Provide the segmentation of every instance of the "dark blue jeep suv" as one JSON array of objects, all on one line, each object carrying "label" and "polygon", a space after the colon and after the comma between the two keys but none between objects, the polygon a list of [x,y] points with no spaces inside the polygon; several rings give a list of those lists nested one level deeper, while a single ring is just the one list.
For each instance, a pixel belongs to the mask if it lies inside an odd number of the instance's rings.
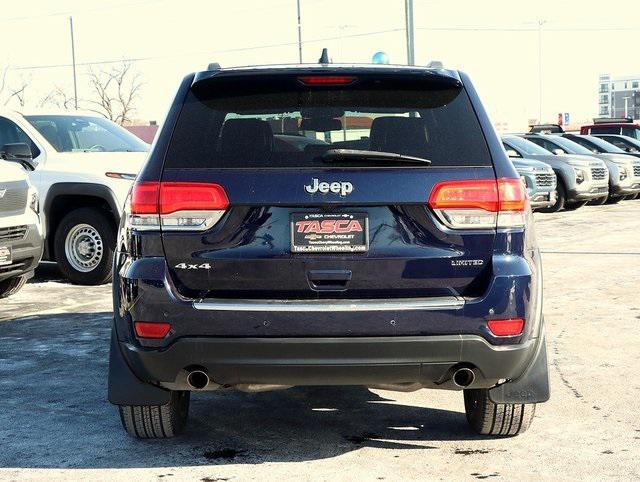
[{"label": "dark blue jeep suv", "polygon": [[132,188],[120,228],[114,268],[114,313],[109,372],[109,401],[118,405],[125,430],[135,437],[156,438],[175,436],[186,424],[191,391],[233,389],[257,391],[303,385],[358,385],[403,391],[427,388],[463,391],[468,424],[481,435],[515,435],[529,428],[536,403],[548,400],[549,390],[543,319],[541,267],[530,207],[520,178],[510,162],[467,75],[457,71],[402,66],[346,66],[325,64],[212,69],[184,78],[147,162]]}]

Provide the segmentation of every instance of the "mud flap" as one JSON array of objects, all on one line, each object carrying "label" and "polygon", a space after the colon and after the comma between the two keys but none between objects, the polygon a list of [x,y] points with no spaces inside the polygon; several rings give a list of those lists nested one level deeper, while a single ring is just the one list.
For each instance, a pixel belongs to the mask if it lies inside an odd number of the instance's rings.
[{"label": "mud flap", "polygon": [[110,403],[117,405],[164,405],[170,402],[170,391],[149,384],[142,381],[132,372],[123,356],[116,337],[115,330],[112,329],[110,348],[108,386],[108,399]]},{"label": "mud flap", "polygon": [[550,388],[547,359],[546,346],[546,335],[543,335],[537,346],[535,354],[532,361],[524,372],[520,377],[489,390],[489,398],[495,403],[522,404],[539,403],[548,401],[550,397]]}]

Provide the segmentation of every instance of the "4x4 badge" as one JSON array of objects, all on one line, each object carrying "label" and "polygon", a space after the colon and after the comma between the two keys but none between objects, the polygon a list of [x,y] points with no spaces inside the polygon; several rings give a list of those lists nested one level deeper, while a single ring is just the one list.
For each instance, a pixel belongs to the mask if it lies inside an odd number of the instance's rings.
[{"label": "4x4 badge", "polygon": [[209,263],[197,264],[180,263],[180,264],[175,265],[175,269],[197,270],[202,269],[208,270],[211,269],[211,265]]},{"label": "4x4 badge", "polygon": [[313,194],[319,192],[322,194],[326,194],[330,192],[336,194],[338,194],[343,197],[353,192],[354,188],[351,182],[321,182],[316,178],[312,178],[312,184],[304,186],[306,192]]}]

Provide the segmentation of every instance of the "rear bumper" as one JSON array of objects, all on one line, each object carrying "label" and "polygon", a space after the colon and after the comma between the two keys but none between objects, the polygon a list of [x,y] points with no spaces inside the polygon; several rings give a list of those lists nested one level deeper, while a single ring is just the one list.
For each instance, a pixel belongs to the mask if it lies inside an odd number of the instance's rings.
[{"label": "rear bumper", "polygon": [[493,346],[480,337],[472,335],[415,337],[295,338],[181,338],[164,350],[147,349],[120,342],[120,350],[127,363],[140,380],[171,390],[190,390],[186,380],[188,372],[196,367],[207,371],[211,381],[209,389],[238,385],[358,385],[417,384],[426,388],[457,389],[451,380],[454,369],[464,366],[473,369],[476,376],[471,388],[489,388],[504,380],[516,379],[523,373],[534,355],[538,339],[532,339],[520,345]]},{"label": "rear bumper", "polygon": [[[198,300],[182,298],[173,286],[163,258],[119,259],[124,262],[114,273],[114,333],[111,351],[109,397],[114,404],[148,404],[165,403],[167,390],[188,390],[187,373],[194,368],[205,369],[212,381],[210,388],[244,385],[360,385],[373,386],[407,384],[426,388],[458,389],[450,379],[457,367],[472,367],[476,376],[471,388],[498,387],[503,381],[521,378],[534,357],[541,338],[541,292],[537,254],[530,264],[523,257],[495,255],[493,261],[493,278],[485,294],[478,298],[445,297],[440,299],[376,300],[304,300],[271,302],[267,300]],[[523,335],[515,337],[494,337],[485,322],[489,318],[525,317],[526,321]],[[162,340],[139,339],[133,333],[133,321],[169,321],[172,325],[172,331]]]}]

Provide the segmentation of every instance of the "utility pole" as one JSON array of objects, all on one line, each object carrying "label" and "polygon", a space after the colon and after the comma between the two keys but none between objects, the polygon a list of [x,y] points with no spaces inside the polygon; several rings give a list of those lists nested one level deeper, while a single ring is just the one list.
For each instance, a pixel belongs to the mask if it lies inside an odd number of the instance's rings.
[{"label": "utility pole", "polygon": [[413,10],[413,0],[405,0],[406,33],[407,57],[407,61],[408,65],[415,65],[415,54],[414,33]]},{"label": "utility pole", "polygon": [[75,50],[74,34],[73,21],[72,16],[69,17],[70,29],[71,46],[72,62],[73,74],[74,96],[74,104],[76,111],[78,108],[77,80]]},{"label": "utility pole", "polygon": [[302,36],[301,15],[301,11],[300,0],[297,0],[297,18],[298,40],[299,59],[299,63],[303,63],[302,56]]},{"label": "utility pole", "polygon": [[543,99],[543,81],[542,74],[543,70],[542,65],[542,28],[545,23],[547,23],[546,20],[538,20],[538,64],[539,96],[539,100],[538,123],[541,124],[543,123],[542,117]]}]

